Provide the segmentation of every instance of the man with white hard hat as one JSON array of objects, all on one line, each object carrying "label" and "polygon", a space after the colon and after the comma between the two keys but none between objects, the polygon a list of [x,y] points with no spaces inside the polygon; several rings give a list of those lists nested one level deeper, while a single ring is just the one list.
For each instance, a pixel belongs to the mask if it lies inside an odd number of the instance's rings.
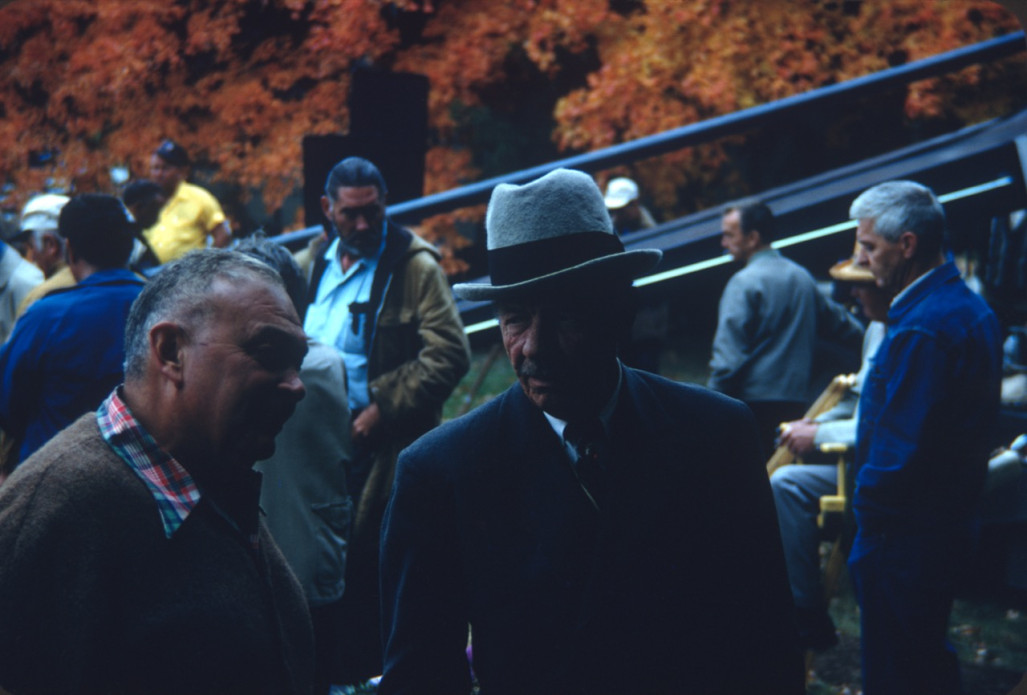
[{"label": "man with white hard hat", "polygon": [[[629,341],[623,346],[621,358],[627,365],[659,374],[659,364],[669,325],[669,303],[665,300],[650,296],[642,299],[636,314]],[[604,196],[604,202],[616,232],[619,236],[654,227],[656,223],[649,211],[639,203],[639,187],[631,178],[617,177],[609,181]]]},{"label": "man with white hard hat", "polygon": [[43,273],[31,263],[23,258],[18,249],[14,245],[16,239],[10,239],[8,244],[0,240],[0,343],[5,341],[11,330],[17,315],[17,309],[30,291],[44,280]]},{"label": "man with white hard hat", "polygon": [[655,226],[655,220],[647,209],[639,203],[639,187],[632,179],[624,177],[618,177],[609,181],[604,197],[604,201],[612,219],[615,231],[619,235],[653,227]]},{"label": "man with white hard hat", "polygon": [[55,290],[73,286],[75,279],[66,263],[65,254],[65,242],[58,232],[58,220],[61,210],[69,200],[67,196],[56,194],[41,194],[30,199],[23,209],[21,216],[20,230],[15,240],[23,245],[26,259],[36,265],[43,273],[45,280],[30,291],[17,307],[17,316],[21,315],[33,302]]}]

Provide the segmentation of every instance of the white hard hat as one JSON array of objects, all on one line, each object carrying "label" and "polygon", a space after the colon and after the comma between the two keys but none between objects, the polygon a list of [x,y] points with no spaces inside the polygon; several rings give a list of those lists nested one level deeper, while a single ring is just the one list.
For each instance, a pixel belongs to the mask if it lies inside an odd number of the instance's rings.
[{"label": "white hard hat", "polygon": [[71,199],[67,196],[55,194],[44,194],[33,197],[24,207],[21,214],[20,227],[20,232],[48,230],[57,230],[59,216],[62,208]]},{"label": "white hard hat", "polygon": [[607,186],[604,198],[607,209],[614,210],[621,208],[638,198],[639,194],[639,190],[637,184],[631,179],[624,177],[619,177],[611,180]]}]

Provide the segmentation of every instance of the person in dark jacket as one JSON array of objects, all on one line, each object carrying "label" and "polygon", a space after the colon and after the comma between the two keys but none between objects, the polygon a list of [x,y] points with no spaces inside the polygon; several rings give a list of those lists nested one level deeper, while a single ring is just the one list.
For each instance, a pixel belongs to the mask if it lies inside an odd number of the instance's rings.
[{"label": "person in dark jacket", "polygon": [[383,528],[382,593],[386,642],[381,693],[469,693],[472,673],[465,652],[470,627],[474,668],[482,693],[669,693],[801,695],[804,677],[776,517],[751,412],[738,400],[621,365],[616,347],[632,325],[631,281],[652,268],[661,256],[657,250],[625,250],[613,229],[598,187],[586,173],[559,169],[525,186],[499,185],[493,192],[486,220],[491,283],[455,285],[458,296],[495,302],[503,341],[519,381],[487,404],[426,434],[401,454]]}]

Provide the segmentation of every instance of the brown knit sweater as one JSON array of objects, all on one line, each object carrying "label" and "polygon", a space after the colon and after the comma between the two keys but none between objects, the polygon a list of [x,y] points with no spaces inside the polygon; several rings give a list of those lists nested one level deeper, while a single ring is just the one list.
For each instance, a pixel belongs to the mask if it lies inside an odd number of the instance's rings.
[{"label": "brown knit sweater", "polygon": [[63,431],[22,465],[0,489],[0,687],[18,695],[22,693],[310,693],[312,686],[312,634],[303,594],[262,521],[257,552],[204,499],[170,539],[166,539],[155,501],[144,484],[101,438],[94,414],[88,414]]}]

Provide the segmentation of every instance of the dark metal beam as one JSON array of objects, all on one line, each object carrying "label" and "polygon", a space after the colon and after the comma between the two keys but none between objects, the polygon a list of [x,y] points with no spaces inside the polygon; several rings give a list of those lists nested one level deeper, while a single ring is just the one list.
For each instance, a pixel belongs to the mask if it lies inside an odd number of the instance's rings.
[{"label": "dark metal beam", "polygon": [[[593,172],[628,162],[665,153],[754,129],[808,107],[873,95],[903,84],[952,72],[974,64],[992,62],[1027,50],[1025,35],[1022,31],[875,73],[642,138],[481,181],[454,189],[388,206],[388,214],[397,220],[412,223],[433,215],[487,202],[495,186],[501,183],[524,184],[560,167]],[[294,245],[321,232],[320,225],[274,238],[280,243]]]},{"label": "dark metal beam", "polygon": [[955,71],[974,64],[993,61],[1019,53],[1027,48],[1024,32],[1018,32],[840,83],[832,85],[620,144],[497,177],[389,207],[389,214],[397,218],[418,219],[487,201],[493,188],[500,183],[524,184],[560,167],[592,172],[631,161],[666,153],[753,129],[773,119],[783,118],[798,110],[840,99],[853,99],[879,93],[895,86]]}]

